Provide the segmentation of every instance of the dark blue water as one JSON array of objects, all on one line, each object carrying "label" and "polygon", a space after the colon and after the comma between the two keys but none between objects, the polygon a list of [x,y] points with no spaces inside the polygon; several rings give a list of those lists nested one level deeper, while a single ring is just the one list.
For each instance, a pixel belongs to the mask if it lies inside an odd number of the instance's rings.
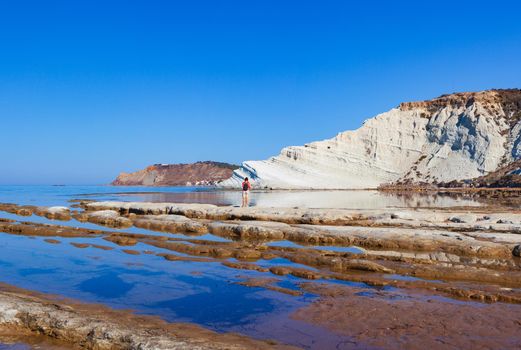
[{"label": "dark blue water", "polygon": [[[315,295],[292,296],[256,287],[243,286],[236,283],[255,277],[274,277],[268,273],[254,271],[230,269],[217,262],[206,263],[183,261],[168,261],[161,257],[147,254],[131,255],[122,252],[123,248],[99,238],[58,238],[61,244],[49,244],[40,237],[19,236],[0,233],[0,281],[28,289],[77,299],[88,302],[102,303],[111,307],[134,310],[144,314],[157,315],[169,321],[193,322],[217,331],[239,331],[258,338],[274,338],[270,320],[275,319],[289,327],[297,327],[289,315],[298,308],[306,305],[315,299]],[[102,250],[90,247],[81,249],[69,244],[73,242],[98,244],[115,247],[114,250]],[[297,279],[293,277],[280,277],[280,285],[297,289]],[[149,246],[140,243],[130,248],[139,251],[151,249]],[[281,263],[292,264],[287,261],[260,262],[264,265]],[[280,341],[292,341],[279,334]],[[167,252],[157,248],[152,248],[156,253]]]}]

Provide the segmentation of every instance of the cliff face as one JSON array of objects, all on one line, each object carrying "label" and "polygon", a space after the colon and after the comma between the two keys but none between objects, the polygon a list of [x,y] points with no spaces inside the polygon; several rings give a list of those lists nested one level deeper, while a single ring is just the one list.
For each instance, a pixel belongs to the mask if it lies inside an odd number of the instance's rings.
[{"label": "cliff face", "polygon": [[383,183],[415,183],[419,182],[434,183],[473,178],[485,175],[520,158],[521,154],[521,90],[511,89],[444,95],[429,101],[403,103],[398,107],[365,121],[362,127],[354,131],[342,132],[332,139],[284,148],[278,156],[262,161],[246,161],[230,178],[219,185],[226,187],[236,187],[244,176],[252,177],[255,187],[334,189],[376,188]]},{"label": "cliff face", "polygon": [[232,174],[234,169],[239,167],[231,164],[209,161],[186,164],[158,164],[152,165],[142,170],[132,173],[122,173],[110,184],[118,186],[204,186],[213,185],[217,182],[229,178]]},{"label": "cliff face", "polygon": [[476,178],[459,181],[454,180],[448,183],[439,184],[443,187],[456,188],[464,187],[485,188],[504,188],[521,187],[521,159],[519,159],[499,168],[496,170],[487,174]]}]

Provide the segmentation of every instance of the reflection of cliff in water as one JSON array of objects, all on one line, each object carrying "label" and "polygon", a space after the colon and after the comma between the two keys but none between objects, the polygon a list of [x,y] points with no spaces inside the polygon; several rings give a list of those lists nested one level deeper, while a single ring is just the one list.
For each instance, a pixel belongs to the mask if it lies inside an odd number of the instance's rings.
[{"label": "reflection of cliff in water", "polygon": [[401,203],[401,207],[413,208],[436,207],[448,207],[471,206],[480,206],[480,203],[475,201],[473,198],[467,198],[463,196],[456,196],[448,195],[445,193],[436,193],[414,192],[385,192],[378,192],[382,197],[390,198]]},{"label": "reflection of cliff in water", "polygon": [[[339,208],[358,209],[396,208],[439,207],[472,206],[482,205],[478,201],[462,196],[448,196],[440,194],[410,193],[392,193],[367,190],[317,191],[298,191],[255,191],[250,194],[250,206],[277,207]],[[241,191],[205,191],[185,192],[179,193],[167,192],[116,194],[126,201],[193,203],[206,203],[218,205],[241,205]]]},{"label": "reflection of cliff in water", "polygon": [[403,191],[393,192],[382,191],[381,195],[391,198],[400,198],[403,202],[405,207],[445,207],[468,206],[481,206],[494,207],[517,208],[521,206],[521,192],[513,190],[498,189],[494,190],[487,189],[480,191],[450,191],[428,192],[407,192]]}]

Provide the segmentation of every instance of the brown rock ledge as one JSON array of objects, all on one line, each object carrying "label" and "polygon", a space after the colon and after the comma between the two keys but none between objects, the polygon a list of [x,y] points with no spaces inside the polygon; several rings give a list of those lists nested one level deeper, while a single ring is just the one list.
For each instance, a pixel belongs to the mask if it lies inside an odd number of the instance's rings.
[{"label": "brown rock ledge", "polygon": [[241,335],[228,333],[221,334],[210,331],[196,325],[179,323],[168,323],[156,317],[148,316],[139,316],[127,311],[114,310],[98,304],[87,304],[30,291],[4,284],[0,284],[0,328],[3,327],[50,337],[86,349],[138,349],[142,350],[151,349],[291,349],[292,347],[281,345],[271,342],[257,341]]},{"label": "brown rock ledge", "polygon": [[419,292],[374,290],[366,288],[347,288],[343,286],[329,286],[310,283],[302,285],[309,292],[321,295],[320,299],[309,306],[298,310],[293,314],[294,318],[319,325],[353,338],[352,348],[420,349],[521,349],[521,320],[520,315],[521,305],[517,305],[497,303],[493,304],[460,303]]}]

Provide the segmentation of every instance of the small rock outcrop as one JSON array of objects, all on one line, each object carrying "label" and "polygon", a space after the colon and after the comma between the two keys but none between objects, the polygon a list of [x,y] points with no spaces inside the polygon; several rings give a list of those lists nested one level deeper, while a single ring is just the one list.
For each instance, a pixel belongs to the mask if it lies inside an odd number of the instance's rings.
[{"label": "small rock outcrop", "polygon": [[185,164],[156,164],[132,173],[121,173],[111,184],[117,186],[209,186],[213,185],[217,182],[229,178],[238,166],[232,164],[208,161]]}]

